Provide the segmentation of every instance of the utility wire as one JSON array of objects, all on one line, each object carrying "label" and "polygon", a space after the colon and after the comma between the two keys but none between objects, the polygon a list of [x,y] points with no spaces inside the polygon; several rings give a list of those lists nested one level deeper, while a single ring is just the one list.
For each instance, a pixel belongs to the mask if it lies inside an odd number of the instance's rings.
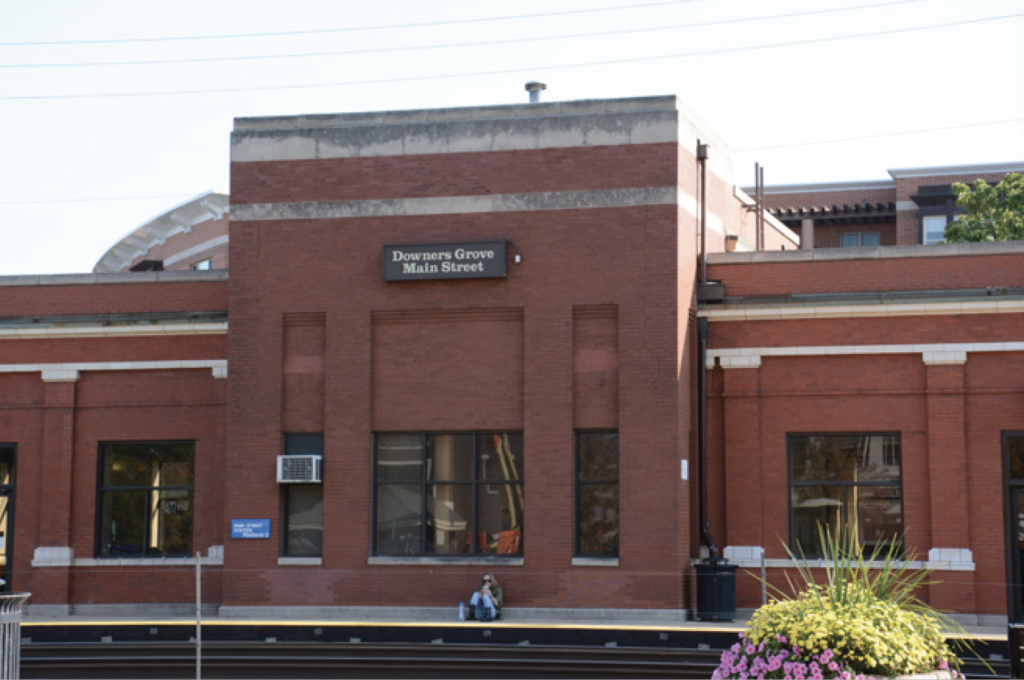
[{"label": "utility wire", "polygon": [[196,196],[195,192],[188,194],[184,193],[157,195],[111,197],[89,198],[40,199],[19,201],[0,201],[0,205],[33,205],[42,204],[65,203],[104,202],[162,199],[179,198],[186,196]]},{"label": "utility wire", "polygon": [[458,25],[562,16],[636,9],[711,1],[709,0],[670,0],[662,2],[564,11],[558,12],[451,20],[442,21],[342,28],[319,29],[206,36],[177,36],[158,38],[135,38],[63,41],[7,42],[0,42],[0,47],[51,46],[138,43],[239,39],[356,32]]},{"label": "utility wire", "polygon": [[733,149],[731,153],[745,153],[788,148],[838,143],[888,137],[922,134],[960,129],[1024,122],[1024,117],[1007,119],[988,121],[947,126],[871,134],[847,137],[789,143],[739,149]]},{"label": "utility wire", "polygon": [[0,95],[0,101],[114,98],[219,94],[266,91],[276,91],[385,84],[499,75],[528,72],[551,71],[677,59],[826,43],[954,27],[960,28],[966,25],[1023,17],[1024,13],[969,19],[946,23],[863,33],[741,47],[713,49],[694,52],[557,65],[547,65],[472,72],[411,76],[325,83],[315,83],[288,85],[275,85],[197,90],[41,95]]},{"label": "utility wire", "polygon": [[268,55],[209,57],[124,61],[24,64],[0,64],[0,69],[104,67],[117,66],[131,66],[266,60],[344,56],[429,50],[481,47],[499,45],[611,36],[618,35],[654,32],[763,21],[854,11],[923,2],[932,2],[936,0],[895,0],[882,3],[750,17],[717,20],[673,25],[583,33],[495,40],[489,41],[373,48],[356,50]]}]

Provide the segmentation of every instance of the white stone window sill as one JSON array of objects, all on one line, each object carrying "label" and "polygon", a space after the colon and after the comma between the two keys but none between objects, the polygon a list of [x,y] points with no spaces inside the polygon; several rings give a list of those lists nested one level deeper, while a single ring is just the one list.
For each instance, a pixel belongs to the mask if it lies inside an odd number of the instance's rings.
[{"label": "white stone window sill", "polygon": [[[976,571],[972,550],[951,548],[933,548],[928,551],[928,560],[896,561],[894,565],[914,570],[921,569],[931,569],[937,571]],[[730,546],[725,549],[724,556],[730,563],[746,569],[761,569],[763,550],[760,546]],[[795,568],[800,564],[790,559],[769,558],[764,561],[766,568]],[[813,568],[822,568],[834,566],[832,562],[821,559],[809,559],[804,564]],[[876,561],[868,563],[873,569],[883,566],[881,562]],[[692,560],[691,564],[699,564],[701,560]]]},{"label": "white stone window sill", "polygon": [[[195,566],[197,562],[196,558],[186,558],[81,558],[68,560],[59,560],[35,559],[31,562],[33,567],[95,567],[99,566],[106,567],[114,566],[121,567],[170,567]],[[218,558],[204,557],[202,561],[202,566],[223,566],[224,562],[222,557]]]},{"label": "white stone window sill", "polygon": [[524,566],[524,559],[520,557],[488,557],[484,556],[474,557],[410,557],[388,556],[372,556],[367,559],[367,565],[393,565],[442,566],[446,565],[461,566],[469,565],[484,566]]},{"label": "white stone window sill", "polygon": [[[150,558],[74,558],[74,550],[68,547],[59,546],[55,547],[37,547],[30,565],[38,568],[55,567],[172,567],[195,566],[197,562],[196,557]],[[202,565],[207,566],[224,566],[224,546],[210,546],[207,556],[202,557]]]},{"label": "white stone window sill", "polygon": [[614,567],[619,567],[619,558],[574,557],[572,560],[572,566]]},{"label": "white stone window sill", "polygon": [[289,557],[283,556],[278,558],[277,562],[279,566],[322,566],[323,562],[322,557]]}]

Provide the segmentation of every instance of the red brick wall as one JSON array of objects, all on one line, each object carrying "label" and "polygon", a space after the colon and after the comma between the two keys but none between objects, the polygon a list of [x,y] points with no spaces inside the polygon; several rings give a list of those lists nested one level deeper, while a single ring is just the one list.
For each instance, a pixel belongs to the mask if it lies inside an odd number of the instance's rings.
[{"label": "red brick wall", "polygon": [[[864,223],[839,226],[831,225],[827,226],[815,225],[814,230],[814,248],[841,248],[841,235],[848,233],[878,232],[881,246],[897,245],[896,236],[896,227],[894,223]],[[802,230],[798,227],[794,230],[802,235]]]},{"label": "red brick wall", "polygon": [[272,203],[476,195],[669,186],[676,185],[671,170],[677,159],[678,147],[674,144],[643,144],[643,162],[635,162],[638,153],[636,146],[603,146],[475,153],[236,163],[232,165],[231,204]]},{"label": "red brick wall", "polygon": [[[228,287],[226,281],[197,281],[192,282],[93,284],[89,285],[72,285],[4,286],[1,313],[6,317],[54,315],[116,314],[136,312],[226,311]],[[140,278],[152,275],[142,274]]]},{"label": "red brick wall", "polygon": [[1024,285],[1024,269],[1021,265],[1021,256],[994,254],[965,257],[942,257],[890,258],[855,260],[784,261],[759,263],[755,266],[745,263],[713,263],[709,278],[724,283],[727,296],[770,296],[815,293],[983,288],[990,286],[1014,287]]},{"label": "red brick wall", "polygon": [[892,187],[886,187],[862,189],[839,189],[824,191],[813,191],[786,193],[765,193],[764,202],[768,208],[798,208],[827,207],[860,204],[864,201],[874,204],[881,203],[885,204],[894,203],[897,199],[895,183]]}]

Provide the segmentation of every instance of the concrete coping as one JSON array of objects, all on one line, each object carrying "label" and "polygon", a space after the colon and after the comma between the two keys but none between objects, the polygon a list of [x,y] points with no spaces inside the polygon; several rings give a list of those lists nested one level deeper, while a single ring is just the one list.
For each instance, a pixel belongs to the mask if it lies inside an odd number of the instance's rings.
[{"label": "concrete coping", "polygon": [[836,261],[906,259],[929,257],[948,257],[1010,255],[1024,255],[1024,240],[1018,241],[927,245],[891,246],[853,248],[829,248],[802,250],[718,253],[711,253],[708,257],[708,265],[750,264],[755,263],[780,263]]},{"label": "concrete coping", "polygon": [[0,276],[0,287],[61,286],[88,285],[106,285],[219,281],[228,281],[228,269],[199,271],[187,270],[151,272],[106,273],[54,274]]},{"label": "concrete coping", "polygon": [[236,132],[246,131],[398,125],[524,118],[633,113],[660,111],[678,111],[680,107],[676,95],[630,98],[580,100],[575,101],[450,108],[406,110],[371,112],[235,118],[234,128]]}]

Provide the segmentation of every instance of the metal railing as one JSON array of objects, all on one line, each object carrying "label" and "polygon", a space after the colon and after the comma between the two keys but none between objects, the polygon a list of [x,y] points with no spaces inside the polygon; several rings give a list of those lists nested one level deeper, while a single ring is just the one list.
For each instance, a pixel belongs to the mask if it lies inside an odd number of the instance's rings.
[{"label": "metal railing", "polygon": [[0,594],[0,680],[17,680],[20,676],[21,625],[22,615],[22,604],[30,597],[31,593],[14,593],[4,595]]}]

